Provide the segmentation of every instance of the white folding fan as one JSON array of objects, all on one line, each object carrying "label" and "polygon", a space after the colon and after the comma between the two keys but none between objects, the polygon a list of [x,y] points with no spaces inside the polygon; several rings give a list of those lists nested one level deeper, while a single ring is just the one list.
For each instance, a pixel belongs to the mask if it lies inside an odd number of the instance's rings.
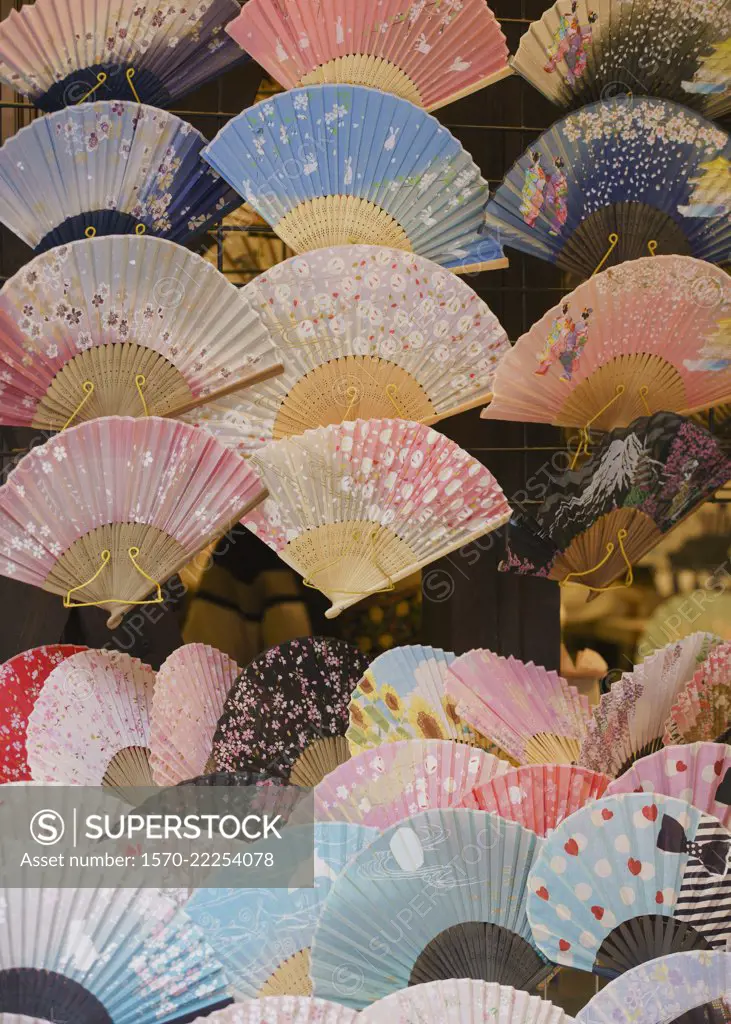
[{"label": "white folding fan", "polygon": [[337,1003],[301,996],[279,996],[244,1001],[200,1018],[195,1024],[257,1024],[357,1024],[359,1017],[357,1013]]},{"label": "white folding fan", "polygon": [[413,986],[394,993],[366,1008],[359,1016],[360,1024],[381,1024],[385,1021],[412,1022],[420,1024],[571,1024],[571,1018],[559,1007],[544,998],[508,986],[465,979],[448,979]]},{"label": "white folding fan", "polygon": [[305,584],[321,590],[334,604],[325,614],[331,618],[369,594],[392,590],[396,583],[434,561],[506,523],[511,513],[502,491],[488,470],[448,439],[428,427],[399,420],[360,420],[306,432],[303,436],[272,443],[251,460],[259,467],[271,497],[260,510],[243,518],[245,525],[278,553],[282,560],[304,576]]},{"label": "white folding fan", "polygon": [[106,417],[72,427],[25,454],[0,490],[0,573],[63,596],[65,606],[114,604],[109,626],[117,624],[132,605],[163,602],[162,585],[206,546],[216,540],[267,495],[254,471],[242,458],[196,428],[173,420],[157,418]]}]

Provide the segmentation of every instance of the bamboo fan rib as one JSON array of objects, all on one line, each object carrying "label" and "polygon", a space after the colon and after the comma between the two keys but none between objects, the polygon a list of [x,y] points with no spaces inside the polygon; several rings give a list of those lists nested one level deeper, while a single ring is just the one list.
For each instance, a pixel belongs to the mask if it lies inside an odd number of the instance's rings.
[{"label": "bamboo fan rib", "polygon": [[666,721],[663,743],[689,743],[705,740],[718,740],[725,743],[731,740],[731,644],[723,643],[716,646],[678,697]]}]

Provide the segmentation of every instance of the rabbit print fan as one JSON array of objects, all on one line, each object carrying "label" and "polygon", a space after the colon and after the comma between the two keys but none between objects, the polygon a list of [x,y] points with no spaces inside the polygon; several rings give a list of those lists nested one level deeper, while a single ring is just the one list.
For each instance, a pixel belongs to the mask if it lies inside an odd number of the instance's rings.
[{"label": "rabbit print fan", "polygon": [[320,589],[333,603],[326,615],[329,619],[368,595],[393,590],[396,584],[433,561],[504,525],[511,512],[499,485],[483,466],[447,438],[426,426],[399,420],[358,420],[307,432],[300,437],[274,442],[253,458],[271,495],[260,510],[244,517],[244,524],[279,554],[283,561],[304,577],[305,585]]},{"label": "rabbit print fan", "polygon": [[483,225],[489,186],[459,142],[433,117],[407,101],[366,87],[321,85],[295,89],[254,105],[226,124],[203,152],[204,157],[272,227],[282,240],[297,253],[337,245],[365,243],[411,251],[461,272],[508,266],[499,244]]}]

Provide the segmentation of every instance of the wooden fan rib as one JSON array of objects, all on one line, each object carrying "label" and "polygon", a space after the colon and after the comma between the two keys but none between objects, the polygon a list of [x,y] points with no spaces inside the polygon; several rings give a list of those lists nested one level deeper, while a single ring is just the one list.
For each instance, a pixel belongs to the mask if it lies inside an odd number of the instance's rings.
[{"label": "wooden fan rib", "polygon": [[[567,549],[556,558],[549,577],[561,582],[573,573],[575,582],[603,590],[628,571],[618,543],[618,537],[621,530],[625,530],[627,534],[623,544],[629,561],[633,566],[664,536],[651,518],[635,508],[623,508],[611,512],[595,521],[589,529],[585,530],[573,539]],[[606,558],[609,543],[613,545],[613,553],[601,568],[588,572]]]},{"label": "wooden fan rib", "polygon": [[301,202],[274,225],[274,229],[286,244],[296,252],[300,252],[340,245],[360,244],[379,245],[412,252],[412,245],[404,229],[391,215],[371,201],[350,195],[327,195]]}]

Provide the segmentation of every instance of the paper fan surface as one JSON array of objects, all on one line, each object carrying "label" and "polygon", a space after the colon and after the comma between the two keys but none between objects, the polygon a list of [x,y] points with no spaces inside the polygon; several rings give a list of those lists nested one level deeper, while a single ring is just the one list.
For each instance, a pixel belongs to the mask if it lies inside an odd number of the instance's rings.
[{"label": "paper fan surface", "polygon": [[157,673],[150,712],[150,762],[153,780],[156,785],[171,786],[200,775],[212,762],[213,737],[229,691],[242,670],[228,655],[210,646],[196,643],[181,646],[167,658]]},{"label": "paper fan surface", "polygon": [[720,643],[713,649],[687,685],[677,696],[666,721],[663,739],[664,744],[687,743],[702,740],[712,740],[731,741],[731,643]]},{"label": "paper fan surface", "polygon": [[227,123],[203,152],[204,158],[225,178],[295,252],[351,243],[377,244],[415,252],[445,266],[460,261],[462,249],[479,244],[482,250],[475,263],[487,270],[507,265],[498,242],[484,228],[484,210],[489,188],[475,163],[458,142],[435,118],[403,99],[366,87],[319,85],[283,92],[250,108]]},{"label": "paper fan surface", "polygon": [[686,256],[658,256],[632,260],[602,272],[580,285],[523,335],[498,365],[492,402],[483,412],[483,418],[549,423],[606,430],[628,426],[634,419],[659,411],[687,413],[728,402],[731,397],[731,355],[715,342],[722,321],[731,314],[731,279],[723,270]]},{"label": "paper fan surface", "polygon": [[334,604],[325,616],[333,617],[365,596],[394,589],[394,585],[430,563],[505,524],[511,512],[502,491],[490,472],[452,441],[426,426],[398,420],[360,420],[305,432],[303,436],[271,443],[254,460],[271,495],[260,509],[243,519],[246,526],[279,554],[284,562],[304,576],[306,583],[322,591]]},{"label": "paper fan surface", "polygon": [[613,976],[664,953],[724,947],[730,934],[731,878],[728,868],[731,835],[714,819],[684,801],[649,793],[608,796],[572,814],[547,838],[531,874],[527,907],[534,938],[545,955],[559,964]]},{"label": "paper fan surface", "polygon": [[460,801],[459,806],[491,812],[509,820],[514,821],[544,837],[549,834],[568,816],[604,794],[610,780],[605,776],[580,767],[558,764],[537,764],[525,766],[502,773],[485,783],[478,784]]},{"label": "paper fan surface", "polygon": [[503,658],[486,649],[477,649],[460,656],[450,666],[447,676],[447,691],[456,702],[459,714],[479,732],[489,737],[519,763],[542,763],[550,761],[565,764],[574,762],[584,736],[590,712],[588,699],[555,672],[511,657]]},{"label": "paper fan surface", "polygon": [[266,996],[311,995],[311,984],[309,974],[310,950],[314,929],[333,885],[351,859],[378,836],[375,830],[357,825],[338,822],[316,822],[314,828],[314,887],[285,889],[225,888],[202,888],[194,894],[186,908],[192,920],[200,925],[208,941],[225,967],[238,998],[260,998]]},{"label": "paper fan surface", "polygon": [[[88,603],[113,605],[115,622],[132,605],[142,601],[189,562],[193,556],[225,532],[264,495],[256,474],[240,457],[193,427],[169,419],[109,417],[74,426],[25,454],[0,490],[0,573],[63,596],[67,606]],[[159,604],[161,591],[148,599]]]},{"label": "paper fan surface", "polygon": [[318,999],[292,996],[283,996],[245,1001],[201,1018],[193,1024],[234,1024],[357,1024],[357,1014],[342,1005]]},{"label": "paper fan surface", "polygon": [[5,142],[0,150],[0,220],[38,253],[84,237],[146,232],[181,243],[240,204],[240,200],[200,157],[206,139],[186,121],[154,107],[125,101],[86,103],[36,119]]},{"label": "paper fan surface", "polygon": [[383,830],[422,811],[457,806],[471,790],[506,772],[509,768],[508,763],[482,750],[447,740],[405,740],[366,750],[341,765],[320,782],[314,790],[316,819],[354,822]]},{"label": "paper fan surface", "polygon": [[238,5],[231,0],[203,0],[192,9],[183,2],[170,3],[163,7],[138,4],[136,0],[100,5],[94,0],[36,0],[18,10],[11,10],[0,26],[0,79],[44,110],[53,111],[77,104],[92,93],[97,100],[127,100],[137,98],[158,108],[166,106],[246,58],[225,34],[223,25],[238,13]]},{"label": "paper fan surface", "polygon": [[386,1020],[398,1024],[406,1024],[417,1021],[421,1024],[514,1024],[568,1024],[571,1020],[561,1008],[542,998],[508,986],[465,979],[449,979],[414,986],[387,996],[362,1012],[360,1018],[361,1024],[381,1024]]},{"label": "paper fan surface", "polygon": [[731,825],[731,745],[698,742],[693,744],[669,746],[638,760],[621,776],[609,785],[607,795],[636,792],[654,792],[684,800],[716,818],[727,828]]},{"label": "paper fan surface", "polygon": [[679,694],[719,640],[710,634],[698,632],[683,640],[670,644],[649,656],[631,671],[623,674],[602,697],[594,709],[578,759],[580,764],[613,777],[621,775],[636,761],[661,747],[665,722]]},{"label": "paper fan surface", "polygon": [[397,95],[431,111],[496,82],[510,73],[506,40],[496,18],[484,0],[465,0],[461,3],[434,7],[412,3],[407,14],[402,0],[388,0],[376,10],[365,9],[355,0],[329,0],[324,9],[314,9],[304,0],[289,4],[285,12],[276,0],[254,0],[245,5],[238,18],[228,24],[226,31],[286,89],[314,83],[347,83],[369,86]]},{"label": "paper fan surface", "polygon": [[348,707],[351,692],[368,665],[368,660],[358,649],[341,640],[319,637],[304,637],[273,647],[257,657],[243,670],[229,692],[214,735],[213,756],[218,769],[234,771],[243,766],[259,770],[266,765],[284,773],[294,785],[313,786],[351,756],[345,736],[348,724]]},{"label": "paper fan surface", "polygon": [[624,93],[656,96],[705,110],[709,97],[689,91],[686,87],[702,69],[712,48],[731,34],[731,13],[723,0],[687,3],[682,0],[558,0],[524,35],[511,65],[550,100],[562,107],[579,107],[608,96]]},{"label": "paper fan surface", "polygon": [[532,143],[529,151],[516,162],[487,206],[487,221],[492,229],[499,229],[503,243],[551,262],[584,280],[602,266],[610,266],[652,254],[681,254],[722,264],[731,254],[731,225],[726,171],[712,186],[710,200],[691,208],[691,200],[696,190],[693,181],[703,164],[731,158],[728,133],[684,107],[659,99],[626,97],[605,100],[568,115]]},{"label": "paper fan surface", "polygon": [[[458,976],[512,985],[529,991],[552,970],[535,948],[525,913],[528,874],[542,842],[535,834],[518,825],[481,812],[453,809],[425,811],[386,831],[353,860],[334,883],[317,925],[312,952],[311,973],[315,994],[359,1009],[405,987]],[[412,908],[423,899],[425,908],[395,932],[388,930],[399,909]],[[387,942],[386,934],[399,938]]]},{"label": "paper fan surface", "polygon": [[507,335],[494,314],[467,284],[433,263],[414,254],[386,247],[353,245],[323,249],[286,260],[259,277],[241,291],[259,313],[285,364],[285,373],[272,380],[208,406],[198,414],[204,424],[229,445],[246,452],[267,442],[347,419],[394,417],[430,423],[479,404],[490,393],[495,369],[510,346]]},{"label": "paper fan surface", "polygon": [[693,97],[701,94],[704,111],[708,117],[720,117],[725,115],[731,106],[731,36],[715,44],[704,57],[699,68],[691,79],[683,82],[683,89],[689,95],[685,102],[694,103]]}]

